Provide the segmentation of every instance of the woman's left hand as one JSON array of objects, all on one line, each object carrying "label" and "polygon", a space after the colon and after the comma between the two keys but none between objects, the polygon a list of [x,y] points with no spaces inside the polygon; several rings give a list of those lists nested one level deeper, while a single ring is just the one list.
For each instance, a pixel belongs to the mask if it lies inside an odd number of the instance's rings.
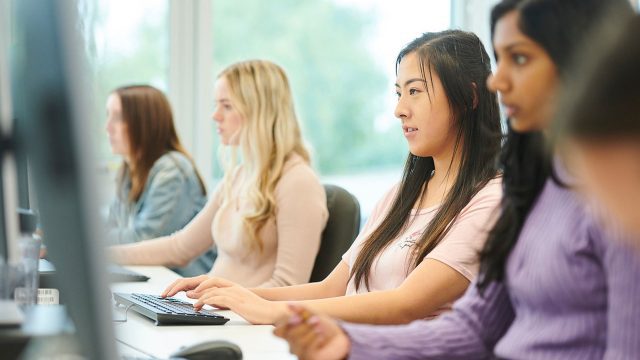
[{"label": "woman's left hand", "polygon": [[236,313],[252,324],[273,324],[278,319],[289,313],[286,303],[277,302],[266,300],[257,295],[251,291],[239,285],[233,283],[225,287],[213,287],[201,293],[197,302],[193,305],[197,309],[201,309],[204,304],[220,308],[229,309]]},{"label": "woman's left hand", "polygon": [[296,355],[301,360],[328,360],[333,359],[338,360],[347,358],[351,347],[350,339],[340,327],[335,320],[323,315],[319,315],[300,305],[290,304],[290,315],[278,320],[274,332],[275,335],[284,339],[289,343],[290,352]]}]

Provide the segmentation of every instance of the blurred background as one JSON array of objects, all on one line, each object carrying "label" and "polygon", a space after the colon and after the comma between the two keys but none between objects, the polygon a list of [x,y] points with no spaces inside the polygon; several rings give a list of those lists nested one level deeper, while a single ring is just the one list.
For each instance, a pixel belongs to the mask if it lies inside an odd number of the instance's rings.
[{"label": "blurred background", "polygon": [[[424,32],[458,28],[476,32],[489,49],[489,10],[497,0],[269,0],[78,0],[79,22],[77,26],[85,41],[85,49],[92,71],[91,118],[93,143],[100,157],[98,168],[102,184],[98,187],[105,203],[113,193],[113,177],[120,161],[110,153],[105,130],[105,102],[110,91],[123,84],[148,83],[166,92],[172,104],[180,137],[194,158],[210,190],[222,175],[217,158],[218,141],[210,115],[213,110],[213,84],[217,73],[232,62],[255,58],[272,60],[284,67],[289,76],[299,117],[302,123],[304,136],[313,152],[313,166],[321,175],[323,182],[338,184],[356,195],[360,201],[365,219],[376,200],[399,179],[407,149],[398,121],[393,115],[396,98],[394,88],[396,55],[404,45]],[[12,1],[4,1],[3,21],[11,21]]]}]

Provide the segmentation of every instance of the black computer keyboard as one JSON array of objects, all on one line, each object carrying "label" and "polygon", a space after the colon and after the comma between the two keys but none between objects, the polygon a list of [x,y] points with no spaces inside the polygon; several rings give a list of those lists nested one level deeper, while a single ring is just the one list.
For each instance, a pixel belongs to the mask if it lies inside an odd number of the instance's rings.
[{"label": "black computer keyboard", "polygon": [[159,296],[147,294],[125,293],[114,293],[113,296],[116,303],[126,306],[131,305],[130,309],[135,311],[154,320],[156,325],[223,325],[230,319],[207,310],[195,311],[192,304],[175,298],[163,298]]}]

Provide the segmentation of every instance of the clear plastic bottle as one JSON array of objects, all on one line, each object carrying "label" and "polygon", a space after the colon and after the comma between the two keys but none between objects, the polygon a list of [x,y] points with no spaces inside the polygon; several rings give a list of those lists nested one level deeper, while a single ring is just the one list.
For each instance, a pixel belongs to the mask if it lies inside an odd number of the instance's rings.
[{"label": "clear plastic bottle", "polygon": [[31,211],[19,211],[21,236],[19,240],[20,256],[19,263],[17,264],[18,278],[19,280],[14,295],[17,303],[24,306],[29,306],[37,304],[37,300],[39,276],[38,269],[41,241],[40,237],[34,234],[37,222],[35,214]]}]

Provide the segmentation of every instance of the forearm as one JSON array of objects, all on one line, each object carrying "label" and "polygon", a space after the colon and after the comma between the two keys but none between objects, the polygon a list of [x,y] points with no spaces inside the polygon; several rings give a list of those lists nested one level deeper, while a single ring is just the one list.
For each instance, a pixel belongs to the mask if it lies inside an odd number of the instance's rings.
[{"label": "forearm", "polygon": [[184,266],[191,260],[188,254],[178,250],[176,246],[175,241],[171,236],[167,236],[153,240],[144,241],[139,243],[113,246],[109,248],[109,253],[111,260],[119,264],[130,265],[159,265],[175,267]]},{"label": "forearm", "polygon": [[434,320],[419,320],[407,325],[391,326],[371,326],[345,323],[341,325],[351,339],[351,351],[349,359],[368,359],[373,358],[396,359],[414,359],[418,358],[439,359],[483,359],[490,358],[495,345],[508,329],[515,315],[505,288],[501,285],[492,284],[485,292],[483,296],[478,293],[474,283],[465,296],[454,304],[454,309]]},{"label": "forearm", "polygon": [[321,299],[329,297],[344,295],[344,292],[340,293],[341,292],[332,291],[327,285],[322,282],[317,282],[313,283],[273,288],[254,288],[250,290],[259,296],[267,300],[278,301],[295,301],[315,299]]},{"label": "forearm", "polygon": [[401,360],[406,359],[442,359],[459,360],[488,359],[491,355],[491,349],[486,348],[478,339],[473,329],[460,327],[454,322],[444,319],[418,320],[406,325],[390,325],[376,326],[361,324],[352,324],[346,323],[340,324],[350,340],[351,348],[348,358],[352,360],[387,359]]},{"label": "forearm", "polygon": [[[308,307],[319,312],[347,321],[357,323],[382,324],[405,324],[415,320],[432,317],[461,296],[470,283],[461,275],[444,265],[432,260],[427,260],[419,268],[415,269],[400,287],[382,291],[376,291],[353,295],[316,300],[309,300],[304,302]],[[430,281],[425,283],[424,271],[431,274]]]},{"label": "forearm", "polygon": [[345,296],[340,296],[331,298],[301,301],[302,303],[313,311],[325,314],[346,321],[356,323],[379,324],[404,324],[419,318],[424,317],[436,310],[432,305],[426,304],[417,304],[398,291],[392,290]]}]

